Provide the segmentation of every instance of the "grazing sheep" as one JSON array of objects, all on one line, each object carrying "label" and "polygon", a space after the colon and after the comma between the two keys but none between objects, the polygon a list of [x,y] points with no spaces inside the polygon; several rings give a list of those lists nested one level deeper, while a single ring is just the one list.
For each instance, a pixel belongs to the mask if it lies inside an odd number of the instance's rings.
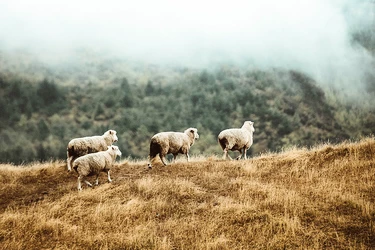
[{"label": "grazing sheep", "polygon": [[194,144],[195,140],[199,138],[199,136],[196,128],[190,128],[182,132],[163,132],[156,134],[151,138],[150,147],[150,152],[149,156],[150,160],[150,164],[147,165],[151,168],[151,164],[153,159],[158,155],[165,167],[167,165],[165,157],[166,155],[171,153],[174,157],[173,161],[174,163],[178,154],[185,154],[188,162],[189,160],[189,154],[188,154],[190,147]]},{"label": "grazing sheep", "polygon": [[106,172],[108,177],[108,182],[112,182],[110,175],[110,169],[115,161],[117,156],[121,156],[121,152],[117,146],[107,146],[108,149],[105,151],[98,152],[85,155],[78,158],[74,161],[73,166],[74,170],[78,173],[78,190],[80,191],[82,190],[81,183],[82,179],[88,185],[92,187],[92,184],[86,180],[84,180],[85,177],[95,175],[96,179],[95,185],[98,185],[98,180],[100,172]]},{"label": "grazing sheep", "polygon": [[72,139],[68,144],[67,151],[67,165],[68,171],[71,171],[71,167],[75,159],[86,154],[98,152],[107,150],[107,146],[111,146],[113,143],[119,141],[115,130],[108,130],[101,136],[95,136],[79,138]]},{"label": "grazing sheep", "polygon": [[235,128],[223,130],[218,136],[218,141],[224,152],[223,159],[227,159],[228,156],[231,160],[232,159],[228,154],[228,150],[235,151],[239,150],[240,154],[236,159],[239,160],[243,154],[245,159],[247,159],[246,153],[253,143],[253,133],[255,130],[253,126],[254,123],[250,121],[245,121],[241,128]]}]

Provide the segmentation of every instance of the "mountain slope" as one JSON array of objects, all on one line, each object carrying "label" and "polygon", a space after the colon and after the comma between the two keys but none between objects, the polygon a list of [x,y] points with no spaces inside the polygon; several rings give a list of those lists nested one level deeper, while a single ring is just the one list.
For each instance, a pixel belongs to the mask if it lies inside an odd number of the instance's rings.
[{"label": "mountain slope", "polygon": [[104,85],[98,83],[67,85],[55,82],[54,78],[40,81],[27,80],[16,75],[0,74],[0,103],[3,110],[0,115],[0,162],[6,163],[11,162],[18,164],[37,160],[64,159],[66,155],[66,145],[72,138],[102,134],[108,129],[115,129],[119,136],[118,144],[124,155],[134,158],[145,158],[148,154],[148,144],[151,137],[156,133],[163,131],[183,131],[188,127],[197,127],[201,136],[199,141],[192,149],[192,154],[216,154],[221,152],[217,142],[217,136],[222,129],[241,126],[246,119],[255,122],[254,144],[248,154],[253,156],[268,151],[279,151],[291,145],[311,146],[324,141],[339,142],[350,138],[355,139],[374,133],[375,113],[370,98],[367,106],[361,106],[351,103],[342,103],[328,94],[310,77],[300,72],[280,70],[261,71],[257,70],[246,70],[234,67],[223,67],[213,71],[185,69],[172,72],[155,67],[153,74],[146,75],[143,70],[131,72],[132,81],[120,74]]}]

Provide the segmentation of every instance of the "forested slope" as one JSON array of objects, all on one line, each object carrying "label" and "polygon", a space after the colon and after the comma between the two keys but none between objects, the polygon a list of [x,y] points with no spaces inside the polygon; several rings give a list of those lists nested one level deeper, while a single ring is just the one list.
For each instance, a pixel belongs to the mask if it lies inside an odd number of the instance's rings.
[{"label": "forested slope", "polygon": [[197,127],[201,137],[192,149],[192,154],[215,154],[221,152],[216,140],[218,133],[225,128],[240,127],[245,119],[255,121],[254,145],[248,154],[253,155],[267,151],[276,151],[291,145],[309,146],[319,142],[328,140],[334,142],[350,139],[356,139],[372,133],[375,121],[375,113],[371,105],[359,106],[355,103],[343,103],[341,99],[325,91],[311,78],[303,73],[294,71],[245,69],[233,66],[224,66],[208,70],[198,69],[163,67],[135,64],[119,60],[94,60],[90,59],[80,66],[51,71],[42,66],[35,68],[26,63],[22,71],[6,68],[0,72],[0,155],[0,161],[19,163],[37,160],[62,159],[66,158],[66,145],[71,138],[104,133],[109,128],[118,130],[119,140],[118,144],[125,157],[147,158],[149,140],[153,134],[162,131],[181,131],[189,127]]}]

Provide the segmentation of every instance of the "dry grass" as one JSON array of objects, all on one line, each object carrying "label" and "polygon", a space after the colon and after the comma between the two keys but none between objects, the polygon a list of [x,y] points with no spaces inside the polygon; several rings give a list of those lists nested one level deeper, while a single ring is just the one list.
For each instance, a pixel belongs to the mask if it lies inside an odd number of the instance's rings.
[{"label": "dry grass", "polygon": [[147,161],[122,161],[114,167],[112,175],[114,180],[113,184],[106,183],[105,173],[101,175],[99,187],[91,188],[84,186],[83,192],[79,193],[76,188],[76,173],[67,173],[64,161],[22,166],[0,165],[0,243],[1,249],[254,249],[371,249],[375,248],[375,142],[373,138],[368,138],[356,143],[345,143],[338,145],[323,145],[309,150],[293,148],[279,154],[266,154],[249,160],[233,161],[223,161],[214,156],[205,158],[199,157],[188,163],[183,159],[166,167],[156,166],[149,171],[146,167]]}]

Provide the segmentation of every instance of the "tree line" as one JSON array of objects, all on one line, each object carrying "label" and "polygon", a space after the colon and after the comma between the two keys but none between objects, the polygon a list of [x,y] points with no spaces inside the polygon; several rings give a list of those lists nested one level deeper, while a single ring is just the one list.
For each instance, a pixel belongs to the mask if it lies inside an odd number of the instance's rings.
[{"label": "tree line", "polygon": [[241,127],[245,120],[253,120],[255,129],[254,144],[249,152],[249,156],[269,151],[277,151],[292,145],[309,146],[325,141],[338,142],[343,140],[357,138],[371,134],[375,119],[374,111],[371,107],[365,108],[349,106],[328,96],[312,78],[300,72],[277,70],[268,71],[239,69],[228,67],[215,70],[183,71],[177,73],[179,77],[174,82],[166,82],[162,78],[151,78],[144,83],[129,80],[125,75],[105,85],[92,84],[58,85],[53,78],[40,81],[32,81],[16,75],[0,74],[0,157],[0,161],[16,163],[66,158],[66,145],[72,138],[102,134],[109,129],[115,129],[118,133],[119,140],[117,144],[123,153],[123,157],[144,158],[148,156],[149,140],[153,134],[163,131],[182,131],[189,127],[196,127],[201,138],[192,148],[191,153],[208,155],[222,153],[217,141],[217,136],[221,130],[234,127]]}]

